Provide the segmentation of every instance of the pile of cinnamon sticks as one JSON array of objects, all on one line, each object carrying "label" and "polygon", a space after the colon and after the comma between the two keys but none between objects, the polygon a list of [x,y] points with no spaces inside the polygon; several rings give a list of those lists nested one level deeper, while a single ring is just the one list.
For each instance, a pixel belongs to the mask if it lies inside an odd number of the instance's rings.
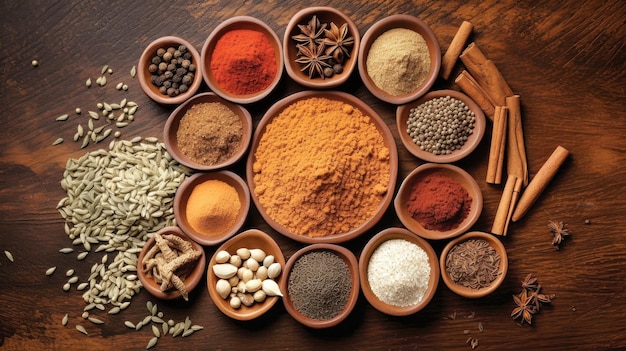
[{"label": "pile of cinnamon sticks", "polygon": [[516,221],[523,217],[550,181],[570,153],[559,145],[529,184],[527,160],[524,139],[521,112],[520,96],[514,93],[494,63],[488,59],[474,42],[465,45],[473,29],[472,23],[465,21],[460,26],[442,60],[440,75],[443,79],[448,79],[456,62],[459,57],[465,68],[454,81],[462,91],[475,101],[493,124],[486,179],[486,183],[498,185],[502,183],[506,160],[506,180],[501,199],[496,213],[491,232],[498,235],[506,235],[511,221]]}]

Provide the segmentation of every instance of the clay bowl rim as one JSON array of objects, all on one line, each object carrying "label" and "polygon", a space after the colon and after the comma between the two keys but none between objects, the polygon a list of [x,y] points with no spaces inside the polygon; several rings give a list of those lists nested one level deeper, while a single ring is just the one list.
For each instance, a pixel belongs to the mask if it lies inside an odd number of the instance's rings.
[{"label": "clay bowl rim", "polygon": [[[430,303],[436,292],[439,284],[440,270],[438,256],[432,247],[427,241],[406,229],[398,227],[392,227],[381,231],[370,239],[366,244],[361,252],[359,259],[359,269],[361,284],[361,289],[368,302],[376,309],[381,312],[389,315],[398,316],[405,316],[417,313],[423,309]],[[392,305],[384,302],[378,298],[372,290],[368,278],[368,267],[370,258],[377,248],[383,243],[393,239],[401,239],[406,240],[415,244],[422,248],[428,256],[431,269],[428,286],[421,301],[417,304],[403,307]]]},{"label": "clay bowl rim", "polygon": [[[235,235],[241,228],[247,219],[250,207],[250,193],[246,183],[240,176],[233,172],[229,171],[220,171],[216,172],[204,172],[196,173],[186,178],[179,187],[174,198],[174,213],[177,224],[184,233],[194,241],[203,246],[215,246],[222,243]],[[235,224],[227,231],[218,236],[207,236],[197,232],[188,222],[186,216],[186,202],[195,186],[205,181],[214,179],[220,180],[232,186],[237,190],[241,204],[241,208]]]},{"label": "clay bowl rim", "polygon": [[[310,328],[319,329],[334,327],[342,322],[350,315],[356,304],[360,293],[360,285],[359,266],[356,256],[351,251],[344,247],[336,244],[322,243],[316,243],[304,247],[295,252],[289,259],[283,271],[283,279],[280,286],[283,294],[283,304],[288,313],[298,322]],[[352,280],[352,285],[350,295],[346,304],[343,310],[333,318],[326,320],[317,320],[309,318],[300,313],[294,306],[290,297],[288,288],[289,280],[289,276],[297,260],[306,254],[314,251],[329,251],[337,255],[343,259],[349,267]]]},{"label": "clay bowl rim", "polygon": [[[226,100],[239,104],[250,104],[262,100],[274,91],[277,87],[282,77],[284,64],[281,41],[277,35],[269,25],[256,17],[244,15],[229,18],[222,22],[211,32],[201,48],[200,57],[202,69],[202,76],[204,81],[213,92]],[[275,50],[277,69],[276,75],[268,87],[256,93],[241,95],[235,95],[224,90],[216,83],[210,69],[210,60],[217,42],[225,33],[237,29],[249,29],[261,32],[269,39]]]},{"label": "clay bowl rim", "polygon": [[[361,79],[368,90],[376,97],[381,100],[392,104],[399,105],[404,104],[417,99],[426,94],[436,81],[438,76],[441,65],[441,50],[436,36],[430,27],[420,19],[414,16],[403,14],[395,14],[384,18],[374,23],[363,35],[358,57],[358,69]],[[377,87],[368,74],[366,65],[367,59],[372,43],[383,33],[394,28],[406,28],[418,32],[425,40],[428,46],[431,59],[431,65],[430,70],[424,82],[416,89],[408,94],[396,96],[392,95]]]},{"label": "clay bowl rim", "polygon": [[[169,226],[163,228],[157,232],[161,235],[166,234],[174,234],[184,239],[192,244],[195,249],[200,251],[201,255],[190,274],[184,280],[188,293],[191,293],[202,279],[206,265],[206,255],[203,247],[194,241],[179,228],[175,226]],[[161,291],[159,286],[154,280],[147,277],[144,271],[142,262],[147,252],[155,243],[155,238],[151,237],[146,243],[142,249],[138,257],[137,275],[145,290],[152,295],[157,298],[165,300],[172,300],[181,298],[182,294],[176,289],[170,289],[166,291]]]},{"label": "clay bowl rim", "polygon": [[[442,278],[445,284],[450,290],[458,295],[468,298],[480,298],[489,295],[499,288],[504,281],[508,270],[508,257],[506,249],[500,240],[493,235],[484,232],[476,231],[471,231],[449,242],[444,248],[441,254],[440,263],[440,267]],[[449,252],[454,246],[470,239],[482,239],[487,241],[498,253],[501,259],[499,269],[500,274],[488,287],[480,289],[471,289],[455,283],[451,279],[446,269],[446,259]]]},{"label": "clay bowl rim", "polygon": [[[288,76],[297,83],[306,87],[314,89],[328,89],[337,87],[345,83],[350,77],[356,68],[361,40],[360,32],[353,20],[343,12],[335,8],[326,6],[315,6],[305,8],[300,10],[292,16],[286,28],[282,42],[285,66]],[[301,71],[301,65],[295,61],[297,54],[296,44],[292,37],[293,35],[297,35],[298,25],[307,23],[316,14],[321,23],[327,23],[329,28],[330,22],[334,22],[339,27],[344,23],[348,24],[349,33],[354,39],[354,43],[351,49],[351,55],[347,62],[343,67],[343,73],[324,79],[318,78],[310,78],[306,72]],[[341,19],[342,22],[338,24],[336,19]]]},{"label": "clay bowl rim", "polygon": [[[336,244],[351,240],[361,235],[374,226],[383,216],[393,199],[398,172],[398,153],[394,138],[386,124],[378,114],[372,108],[356,97],[346,93],[337,91],[324,91],[310,90],[295,93],[278,101],[268,109],[256,127],[246,165],[246,178],[254,204],[265,221],[275,230],[281,234],[296,241],[307,244],[324,243]],[[294,102],[313,97],[321,97],[346,102],[359,109],[364,115],[368,115],[374,123],[384,139],[389,150],[390,178],[386,194],[375,214],[360,226],[346,233],[339,234],[322,237],[310,237],[293,233],[270,217],[263,208],[254,192],[255,188],[253,166],[255,159],[254,154],[267,125],[283,110]]]},{"label": "clay bowl rim", "polygon": [[[432,91],[415,101],[397,107],[396,114],[396,123],[400,140],[407,150],[413,155],[427,162],[442,163],[450,163],[458,161],[464,158],[473,152],[480,143],[485,133],[486,125],[485,115],[479,106],[468,96],[458,91],[446,89],[440,90]],[[447,96],[463,101],[474,113],[475,117],[474,128],[473,132],[462,147],[447,155],[436,155],[430,152],[423,150],[413,142],[407,131],[407,121],[411,109],[420,105],[432,99]]]},{"label": "clay bowl rim", "polygon": [[[213,273],[212,268],[216,263],[216,256],[218,252],[225,250],[232,254],[238,249],[245,246],[250,249],[257,248],[263,249],[267,255],[274,255],[275,261],[281,264],[282,272],[275,281],[279,284],[284,278],[284,268],[286,264],[285,258],[279,246],[273,238],[267,233],[257,229],[250,229],[236,235],[221,245],[215,252],[209,261],[207,272],[207,289],[214,304],[222,313],[231,318],[242,321],[251,320],[259,317],[271,309],[276,303],[280,297],[278,296],[268,296],[265,301],[261,303],[255,302],[252,306],[248,307],[243,305],[238,309],[234,309],[230,307],[228,299],[222,299],[217,292],[215,287],[218,280],[217,276]],[[251,241],[263,243],[262,245],[247,245]]]},{"label": "clay bowl rim", "polygon": [[[421,237],[426,239],[435,240],[449,239],[458,236],[467,231],[476,223],[480,216],[483,208],[483,197],[482,192],[478,183],[469,173],[457,166],[448,164],[425,163],[413,170],[403,181],[394,200],[394,207],[398,217],[402,223],[407,229]],[[405,205],[414,182],[425,175],[434,172],[442,172],[461,183],[468,192],[472,200],[470,211],[464,221],[457,227],[451,230],[447,231],[428,230],[411,217]]]},{"label": "clay bowl rim", "polygon": [[[193,45],[183,38],[176,36],[164,36],[154,40],[145,48],[140,57],[137,66],[137,77],[141,88],[147,96],[158,103],[170,105],[178,104],[182,103],[192,97],[199,89],[202,83],[202,68],[200,67],[201,57]],[[180,45],[185,45],[193,57],[193,61],[196,65],[196,70],[194,74],[194,79],[188,90],[184,93],[174,97],[170,97],[159,92],[157,87],[152,84],[150,79],[151,75],[148,68],[154,55],[159,47],[173,44]]]},{"label": "clay bowl rim", "polygon": [[[172,111],[165,124],[163,135],[165,145],[168,151],[175,160],[184,165],[195,170],[202,171],[217,171],[228,167],[236,163],[243,158],[249,148],[253,133],[253,123],[252,118],[248,110],[242,106],[226,100],[211,92],[207,92],[198,94],[189,99]],[[204,165],[195,162],[181,152],[177,144],[177,139],[176,135],[181,120],[189,108],[196,104],[203,103],[211,103],[215,101],[224,105],[239,116],[243,126],[241,143],[239,151],[230,158],[222,163],[211,165]]]}]

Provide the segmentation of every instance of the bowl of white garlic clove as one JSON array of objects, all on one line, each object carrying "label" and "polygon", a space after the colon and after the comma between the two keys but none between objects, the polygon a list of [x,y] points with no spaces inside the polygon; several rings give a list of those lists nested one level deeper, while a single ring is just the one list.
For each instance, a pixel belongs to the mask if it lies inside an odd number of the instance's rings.
[{"label": "bowl of white garlic clove", "polygon": [[207,287],[212,301],[221,312],[230,317],[237,320],[251,320],[259,317],[271,309],[282,295],[279,287],[283,276],[282,271],[285,266],[285,259],[280,248],[273,238],[266,233],[255,229],[251,229],[236,235],[224,243],[217,249],[209,262],[207,274]]}]

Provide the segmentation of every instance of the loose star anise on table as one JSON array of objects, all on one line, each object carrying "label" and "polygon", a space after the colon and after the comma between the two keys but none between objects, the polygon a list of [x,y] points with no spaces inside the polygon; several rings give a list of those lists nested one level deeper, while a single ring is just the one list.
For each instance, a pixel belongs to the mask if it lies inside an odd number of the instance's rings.
[{"label": "loose star anise on table", "polygon": [[554,295],[546,295],[541,292],[541,286],[537,282],[537,278],[533,277],[530,273],[522,282],[522,290],[518,295],[513,295],[513,299],[516,305],[511,314],[512,319],[520,319],[520,324],[523,325],[524,323],[531,324],[533,315],[539,313],[540,309],[543,304],[551,303],[551,301],[554,297]]},{"label": "loose star anise on table", "polygon": [[565,228],[566,224],[560,220],[559,222],[551,220],[548,222],[548,226],[553,235],[553,239],[552,243],[558,251],[559,250],[559,246],[565,238],[570,235],[569,230]]}]

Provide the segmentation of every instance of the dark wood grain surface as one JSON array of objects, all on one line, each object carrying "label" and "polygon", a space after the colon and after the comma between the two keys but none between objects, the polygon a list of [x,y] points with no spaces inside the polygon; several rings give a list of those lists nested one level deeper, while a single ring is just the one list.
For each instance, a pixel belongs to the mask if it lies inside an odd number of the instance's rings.
[{"label": "dark wood grain surface", "polygon": [[[11,251],[14,263],[0,254],[0,350],[144,349],[153,333],[147,328],[134,332],[124,326],[124,320],[139,321],[146,315],[146,301],[156,302],[167,318],[181,321],[187,316],[205,329],[187,338],[162,337],[156,349],[223,350],[287,349],[468,350],[467,336],[479,339],[478,350],[599,349],[626,349],[626,167],[626,57],[624,48],[626,13],[622,1],[386,1],[376,0],[341,2],[287,1],[3,1],[0,5],[0,119],[0,251]],[[93,253],[83,262],[57,251],[72,244],[63,230],[63,220],[55,207],[65,194],[59,184],[67,159],[106,146],[94,144],[83,150],[71,140],[76,124],[55,122],[56,117],[80,107],[85,112],[98,102],[126,97],[140,104],[135,121],[123,130],[123,138],[155,136],[162,140],[162,128],[173,107],[159,105],[150,100],[127,74],[148,42],[162,35],[181,35],[199,49],[214,27],[234,15],[250,15],[267,22],[281,38],[290,16],[305,6],[331,5],[349,14],[363,34],[376,21],[398,12],[418,16],[433,28],[444,52],[463,19],[475,25],[472,39],[497,66],[521,101],[529,168],[531,178],[559,144],[572,153],[530,212],[502,239],[508,251],[510,267],[505,283],[492,295],[475,301],[457,296],[441,284],[429,307],[414,315],[400,318],[380,314],[361,296],[351,316],[337,328],[312,331],[295,322],[280,303],[259,320],[244,323],[231,320],[215,308],[204,286],[192,293],[190,303],[158,301],[144,291],[133,298],[130,307],[118,315],[95,314],[106,322],[96,326],[80,318],[85,305],[78,291],[63,292],[64,272],[72,267],[83,280],[100,257]],[[484,210],[474,230],[489,231],[503,188],[484,182],[491,134],[489,130],[478,149],[468,158],[457,163],[477,179],[484,194]],[[545,293],[557,295],[552,304],[534,317],[532,326],[520,326],[509,316],[514,306],[511,296],[520,290],[520,281],[531,272],[539,279]],[[396,138],[400,159],[399,182],[420,163],[401,146],[395,126],[395,107],[374,98],[356,76],[339,89],[360,97],[384,118]],[[266,225],[254,208],[244,228],[258,228],[272,234],[287,258],[303,246],[280,235]],[[277,92],[264,101],[248,106],[256,123],[274,101],[304,88],[285,77]],[[112,81],[125,80],[130,88],[125,94],[116,90],[114,82],[97,89],[85,89],[86,77],[96,77],[105,63],[115,70]],[[400,225],[392,208],[373,230],[345,245],[358,255],[368,238],[383,228]],[[547,222],[552,219],[566,222],[572,234],[558,252],[553,248]],[[457,88],[452,83],[439,80],[433,88]],[[81,335],[74,327],[78,323],[85,325],[90,335]],[[48,278],[44,273],[51,266],[58,266],[56,274]],[[70,316],[67,328],[60,324],[66,312]],[[61,145],[51,146],[58,136],[66,139]],[[431,242],[438,253],[445,242]],[[243,164],[231,168],[243,175]],[[39,61],[38,68],[31,65],[33,58]],[[463,68],[457,64],[453,77]]]}]

